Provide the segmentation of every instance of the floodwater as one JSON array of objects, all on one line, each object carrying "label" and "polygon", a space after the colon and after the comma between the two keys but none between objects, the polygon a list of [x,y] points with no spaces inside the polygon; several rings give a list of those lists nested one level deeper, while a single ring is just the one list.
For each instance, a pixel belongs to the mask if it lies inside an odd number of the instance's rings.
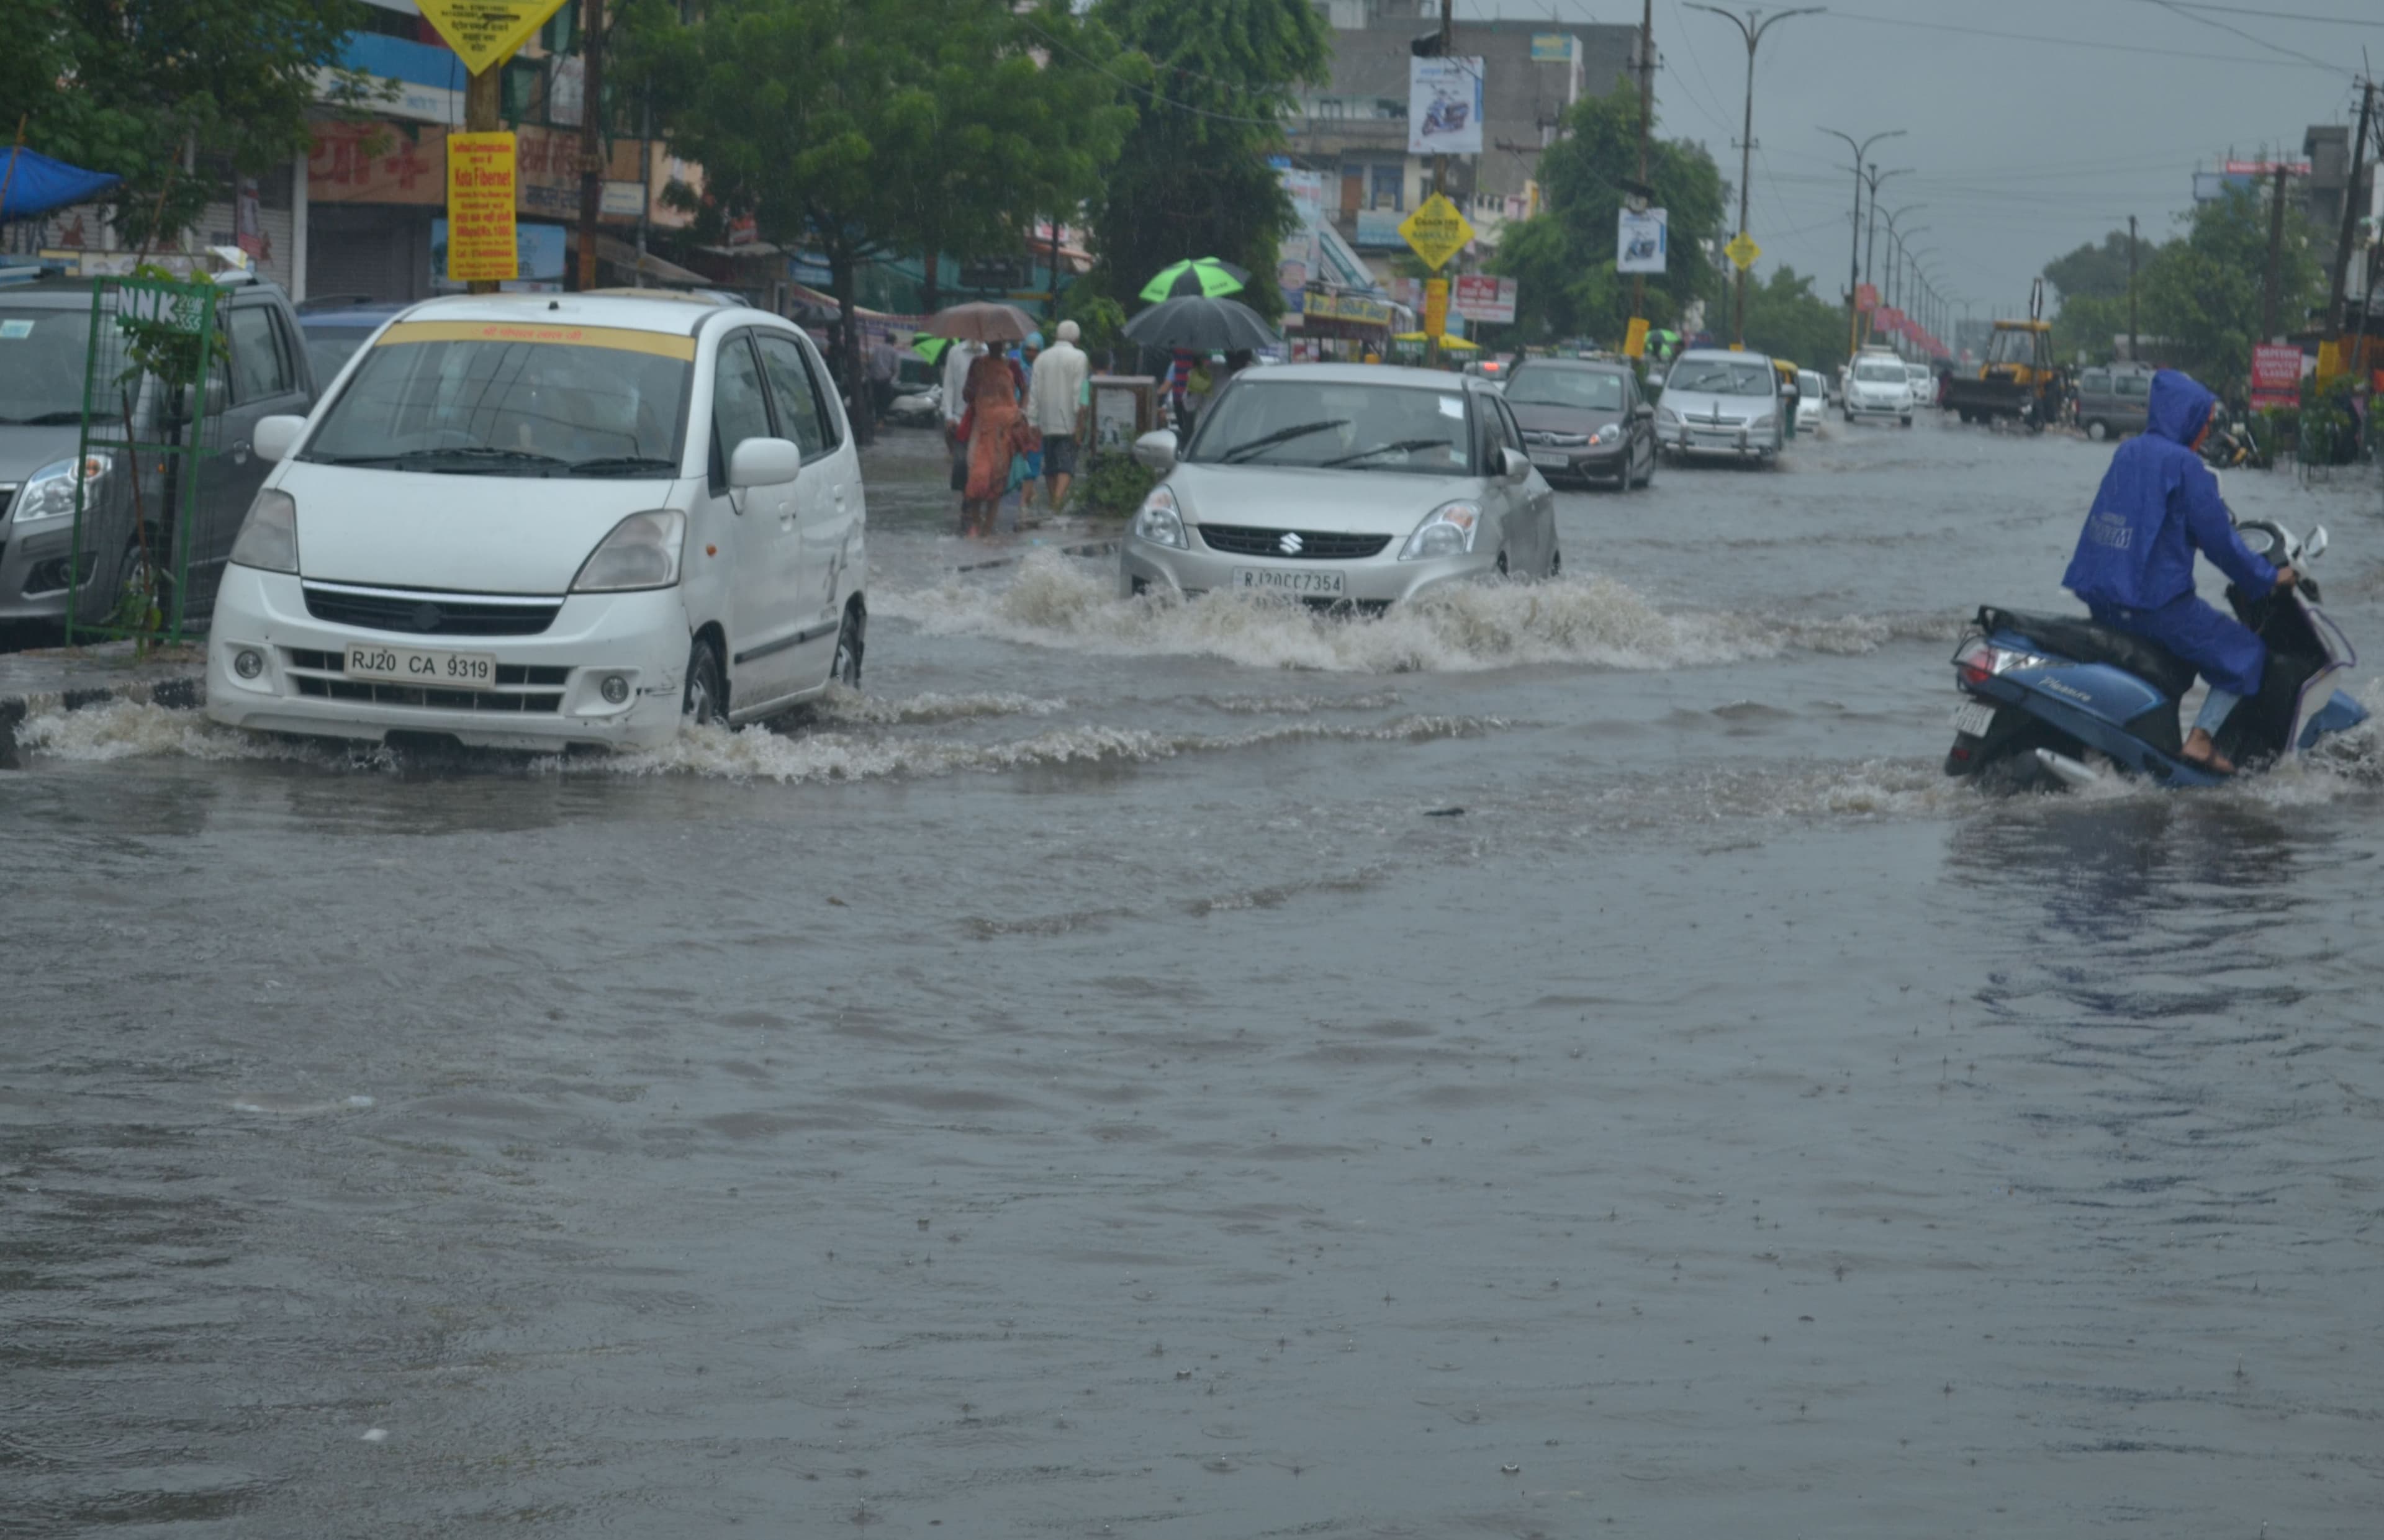
[{"label": "floodwater", "polygon": [[[945,538],[932,449],[877,453],[868,692],[774,730],[705,734],[627,762],[366,758],[248,741],[184,715],[130,707],[38,720],[25,770],[0,776],[0,851],[14,877],[0,1062],[0,1532],[46,1535],[1698,1536],[2373,1535],[2384,1527],[2384,1008],[2378,1003],[2384,745],[2213,794],[2125,790],[1990,803],[1943,779],[1953,638],[1979,602],[2048,605],[2105,449],[1928,423],[1801,440],[1778,473],[1667,469],[1649,492],[1563,497],[1564,582],[1471,591],[1377,621],[1327,622],[1261,605],[1119,603],[1080,529],[966,548]],[[2235,473],[2238,510],[2332,526],[2328,607],[2384,657],[2384,530],[2373,494]]]}]

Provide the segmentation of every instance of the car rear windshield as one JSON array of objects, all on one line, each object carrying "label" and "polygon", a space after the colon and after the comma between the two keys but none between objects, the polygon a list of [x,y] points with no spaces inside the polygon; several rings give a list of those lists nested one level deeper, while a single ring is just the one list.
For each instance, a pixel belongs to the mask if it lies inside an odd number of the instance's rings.
[{"label": "car rear windshield", "polygon": [[1861,382],[1908,383],[1908,375],[1902,365],[1883,362],[1873,363],[1868,362],[1857,366],[1856,377]]},{"label": "car rear windshield", "polygon": [[1743,396],[1769,396],[1771,392],[1772,369],[1766,364],[1723,360],[1683,360],[1677,364],[1667,382],[1667,391]]},{"label": "car rear windshield", "polygon": [[1202,417],[1184,457],[1191,463],[1340,468],[1447,476],[1474,474],[1467,404],[1461,389],[1305,379],[1256,381],[1245,379],[1235,382]]},{"label": "car rear windshield", "polygon": [[1506,396],[1510,404],[1620,412],[1623,404],[1623,383],[1620,375],[1602,370],[1525,366],[1515,373],[1506,389]]},{"label": "car rear windshield", "polygon": [[68,425],[81,422],[91,325],[89,310],[0,306],[0,425]]},{"label": "car rear windshield", "polygon": [[677,475],[694,345],[691,338],[618,329],[419,321],[402,323],[383,333],[308,441],[306,461],[450,474],[665,478]]}]

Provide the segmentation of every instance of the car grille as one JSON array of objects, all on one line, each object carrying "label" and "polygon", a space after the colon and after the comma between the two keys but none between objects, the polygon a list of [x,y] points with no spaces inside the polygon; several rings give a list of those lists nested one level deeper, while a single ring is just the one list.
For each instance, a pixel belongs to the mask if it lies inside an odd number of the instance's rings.
[{"label": "car grille", "polygon": [[1357,560],[1377,555],[1387,546],[1392,537],[1385,535],[1312,531],[1205,524],[1197,526],[1204,543],[1211,550],[1232,554],[1300,560]]},{"label": "car grille", "polygon": [[1591,435],[1562,433],[1547,430],[1524,429],[1521,434],[1525,446],[1571,448],[1586,447],[1591,441]]},{"label": "car grille", "polygon": [[341,653],[285,647],[283,651],[288,676],[301,696],[428,709],[527,714],[555,714],[561,710],[563,686],[570,674],[569,666],[499,664],[495,672],[495,689],[485,690],[449,689],[345,678]]},{"label": "car grille", "polygon": [[318,620],[375,630],[405,634],[480,637],[537,635],[546,631],[562,605],[559,600],[517,599],[430,591],[364,590],[305,583],[303,587],[308,613]]}]

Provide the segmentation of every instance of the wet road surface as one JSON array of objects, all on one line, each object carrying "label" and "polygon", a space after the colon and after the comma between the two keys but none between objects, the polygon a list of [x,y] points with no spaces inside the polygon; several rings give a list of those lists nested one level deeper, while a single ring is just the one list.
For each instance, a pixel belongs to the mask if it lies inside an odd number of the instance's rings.
[{"label": "wet road surface", "polygon": [[[2379,831],[2384,751],[2371,732],[2332,761],[2209,795],[2129,790],[1989,804],[1942,779],[1953,638],[1979,602],[2060,607],[2057,577],[2107,449],[1927,423],[1800,441],[1776,474],[1670,468],[1647,493],[1563,496],[1564,582],[1471,591],[1374,622],[1324,623],[1269,606],[1120,604],[1076,528],[974,548],[948,540],[934,451],[895,443],[875,460],[869,690],[779,729],[703,734],[628,762],[367,757],[246,740],[182,714],[121,706],[42,721],[25,771],[0,775],[0,850],[17,876],[0,1071],[0,1533],[40,1534],[1698,1535],[2375,1534],[2384,1505]],[[2238,512],[2332,525],[2328,609],[2384,656],[2384,527],[2352,493],[2234,473]]]}]

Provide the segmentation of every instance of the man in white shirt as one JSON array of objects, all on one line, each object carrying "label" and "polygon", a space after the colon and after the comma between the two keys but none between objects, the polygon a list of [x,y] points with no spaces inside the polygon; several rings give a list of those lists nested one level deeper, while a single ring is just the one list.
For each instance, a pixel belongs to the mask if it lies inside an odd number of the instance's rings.
[{"label": "man in white shirt", "polygon": [[1075,469],[1086,389],[1089,375],[1089,358],[1075,345],[1081,329],[1072,320],[1060,322],[1054,343],[1037,359],[1030,381],[1026,408],[1029,422],[1043,436],[1043,460],[1049,509],[1056,515],[1064,504]]}]

